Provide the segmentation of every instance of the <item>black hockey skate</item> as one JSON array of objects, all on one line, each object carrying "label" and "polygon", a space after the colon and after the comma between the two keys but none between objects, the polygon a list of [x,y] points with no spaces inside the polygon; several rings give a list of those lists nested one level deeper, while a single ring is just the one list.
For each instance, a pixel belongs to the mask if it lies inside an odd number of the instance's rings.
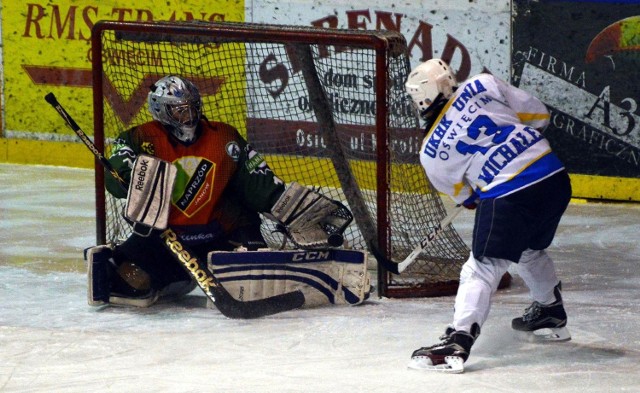
[{"label": "black hockey skate", "polygon": [[468,359],[472,345],[480,333],[480,329],[478,325],[474,323],[470,333],[462,331],[457,331],[451,327],[447,328],[444,335],[440,337],[441,343],[432,346],[419,348],[413,352],[407,368],[421,370],[439,371],[449,373],[462,373],[464,370],[464,362]]},{"label": "black hockey skate", "polygon": [[561,281],[554,289],[555,300],[552,304],[546,305],[534,301],[525,311],[522,317],[513,319],[512,322],[512,329],[533,334],[529,337],[536,341],[567,341],[571,339],[571,335],[566,327],[567,321],[567,316],[563,306],[561,291]]}]

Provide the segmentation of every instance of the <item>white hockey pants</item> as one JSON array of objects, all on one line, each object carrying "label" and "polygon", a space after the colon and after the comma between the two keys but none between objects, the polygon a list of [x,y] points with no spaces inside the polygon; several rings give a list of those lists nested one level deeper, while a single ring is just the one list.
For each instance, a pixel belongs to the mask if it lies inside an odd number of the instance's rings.
[{"label": "white hockey pants", "polygon": [[[496,291],[502,277],[507,271],[512,262],[506,259],[490,258],[485,257],[483,262],[476,261],[472,253],[463,266],[460,275],[460,283],[455,300],[453,326],[457,330],[469,332],[471,327],[476,322],[481,328],[488,316],[491,305],[491,298]],[[555,300],[553,292],[554,287],[558,282],[554,265],[552,260],[544,250],[528,250],[524,251],[517,267],[519,273],[530,291],[530,298],[543,304],[550,304]]]}]

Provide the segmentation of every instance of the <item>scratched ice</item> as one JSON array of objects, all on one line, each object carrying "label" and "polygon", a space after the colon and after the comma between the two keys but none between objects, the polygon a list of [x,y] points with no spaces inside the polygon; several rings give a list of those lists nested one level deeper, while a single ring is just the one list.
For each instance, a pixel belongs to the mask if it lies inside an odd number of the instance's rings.
[{"label": "scratched ice", "polygon": [[[204,297],[196,291],[176,304],[137,310],[115,308],[97,309],[87,306],[82,250],[96,242],[92,171],[66,168],[1,164],[0,169],[0,373],[0,392],[204,392],[391,392],[414,391],[460,392],[623,392],[640,391],[640,267],[640,205],[572,204],[550,250],[562,279],[572,341],[559,344],[532,344],[519,339],[510,329],[510,319],[521,314],[529,303],[523,283],[516,275],[511,289],[497,293],[491,314],[471,354],[464,374],[450,375],[407,370],[406,364],[413,349],[435,342],[451,318],[453,298],[417,299],[374,299],[359,307],[332,307],[288,312],[257,320],[231,320],[204,306]],[[454,223],[465,239],[470,237],[472,214],[465,211]]]}]

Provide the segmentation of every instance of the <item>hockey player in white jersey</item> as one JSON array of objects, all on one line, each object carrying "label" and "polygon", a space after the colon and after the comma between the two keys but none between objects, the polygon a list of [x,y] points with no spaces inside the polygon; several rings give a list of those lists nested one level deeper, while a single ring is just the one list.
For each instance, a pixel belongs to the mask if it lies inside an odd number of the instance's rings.
[{"label": "hockey player in white jersey", "polygon": [[533,302],[521,317],[513,319],[512,328],[519,331],[536,332],[541,339],[562,341],[570,339],[561,294],[561,284],[556,274],[554,263],[545,250],[552,242],[559,222],[570,200],[571,188],[567,172],[541,132],[549,123],[549,112],[541,101],[529,94],[489,74],[480,74],[458,84],[449,64],[439,59],[432,59],[419,65],[410,73],[405,86],[426,126],[426,134],[420,151],[420,160],[430,181],[436,189],[448,195],[458,204],[470,209],[476,209],[471,255],[462,267],[452,323],[441,338],[442,343],[414,350],[409,368],[462,372],[464,363],[488,316],[492,298],[503,275],[512,263],[516,263],[518,272],[529,289]]}]

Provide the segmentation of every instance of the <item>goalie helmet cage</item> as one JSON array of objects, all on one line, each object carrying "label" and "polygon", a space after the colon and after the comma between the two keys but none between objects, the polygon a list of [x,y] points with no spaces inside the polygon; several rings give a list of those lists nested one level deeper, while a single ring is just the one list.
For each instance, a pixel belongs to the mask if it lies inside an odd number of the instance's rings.
[{"label": "goalie helmet cage", "polygon": [[[344,233],[349,248],[366,250],[372,241],[384,255],[395,260],[403,260],[423,236],[437,226],[447,212],[439,196],[429,184],[419,163],[418,152],[423,135],[404,89],[404,82],[410,70],[405,38],[397,32],[353,30],[227,22],[129,22],[99,21],[92,30],[92,55],[95,145],[109,157],[117,134],[133,126],[152,120],[145,104],[150,84],[167,75],[181,75],[196,83],[203,99],[203,113],[208,119],[232,124],[266,160],[273,171],[285,182],[297,181],[347,205],[354,214],[354,221]],[[378,295],[390,297],[417,297],[450,295],[456,292],[460,268],[469,254],[469,249],[450,225],[402,275],[392,274],[378,266]],[[131,234],[130,225],[121,218],[124,203],[105,192],[103,167],[96,166],[97,244],[120,243]],[[280,248],[284,242],[271,220],[264,219],[262,232],[271,247]]]}]

